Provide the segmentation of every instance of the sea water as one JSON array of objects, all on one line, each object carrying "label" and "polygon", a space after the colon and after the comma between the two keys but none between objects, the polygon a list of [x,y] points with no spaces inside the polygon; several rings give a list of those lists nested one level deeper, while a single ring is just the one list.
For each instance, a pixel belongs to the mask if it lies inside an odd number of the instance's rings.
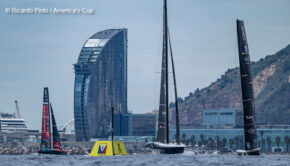
[{"label": "sea water", "polygon": [[37,155],[39,154],[31,155],[0,155],[0,165],[7,166],[46,166],[63,166],[67,165],[78,166],[141,166],[191,166],[197,165],[206,166],[208,165],[211,166],[218,165],[222,166],[227,165],[249,166],[253,165],[258,166],[290,166],[290,155],[271,155],[249,156],[225,155],[195,155],[191,153],[187,153],[183,154],[168,155],[160,154],[142,154],[122,156],[95,157],[76,155],[61,156],[53,155]]}]

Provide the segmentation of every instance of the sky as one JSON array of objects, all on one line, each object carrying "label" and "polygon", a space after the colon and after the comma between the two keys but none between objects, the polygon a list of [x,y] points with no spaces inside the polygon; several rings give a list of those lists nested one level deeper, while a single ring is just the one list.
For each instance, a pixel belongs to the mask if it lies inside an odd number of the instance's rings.
[{"label": "sky", "polygon": [[[158,107],[159,98],[161,50],[162,40],[162,0],[88,0],[84,1],[70,0],[25,0],[0,0],[0,112],[15,112],[14,100],[18,100],[21,114],[26,121],[29,129],[40,129],[41,121],[43,87],[49,86],[50,96],[58,125],[61,126],[73,118],[73,100],[74,78],[73,64],[76,63],[82,46],[89,37],[102,30],[113,28],[128,28],[128,108],[135,113],[141,113],[150,112]],[[168,0],[169,29],[173,47],[177,79],[178,93],[180,97],[184,97],[198,88],[204,88],[217,79],[229,68],[238,67],[238,60],[236,30],[236,18],[243,19],[245,23],[250,52],[251,60],[256,61],[265,56],[273,54],[283,48],[290,43],[290,0],[172,0]],[[94,14],[7,14],[7,8],[35,8],[80,9],[85,8],[94,10]],[[169,100],[174,100],[172,95]]]}]

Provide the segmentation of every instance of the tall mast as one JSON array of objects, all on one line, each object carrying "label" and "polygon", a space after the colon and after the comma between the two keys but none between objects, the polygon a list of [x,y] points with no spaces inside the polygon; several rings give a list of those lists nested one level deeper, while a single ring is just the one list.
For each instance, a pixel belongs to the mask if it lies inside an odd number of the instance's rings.
[{"label": "tall mast", "polygon": [[167,2],[168,1],[164,0],[163,13],[163,41],[162,60],[161,78],[160,95],[159,109],[158,124],[157,141],[160,142],[165,143],[169,143],[169,139],[168,114],[168,38],[167,29],[168,31],[167,22]]},{"label": "tall mast", "polygon": [[167,14],[167,0],[164,0],[164,32],[163,40],[164,44],[164,50],[166,62],[166,143],[169,143],[169,108],[168,103],[169,97],[168,90],[169,92],[168,88],[169,84],[168,86],[168,31]]},{"label": "tall mast", "polygon": [[249,52],[244,23],[242,20],[237,20],[237,31],[238,41],[239,53],[240,73],[241,77],[242,97],[243,101],[244,121],[245,145],[245,150],[252,150],[257,148],[257,140],[256,129],[255,120],[256,122],[255,114],[254,97],[253,88],[253,84],[251,70],[251,63],[250,59]]}]

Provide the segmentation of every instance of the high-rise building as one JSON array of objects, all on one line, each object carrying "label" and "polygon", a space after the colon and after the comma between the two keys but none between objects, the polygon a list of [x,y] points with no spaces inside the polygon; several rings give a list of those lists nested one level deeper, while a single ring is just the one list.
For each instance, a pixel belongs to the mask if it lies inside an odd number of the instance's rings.
[{"label": "high-rise building", "polygon": [[115,111],[121,113],[127,113],[127,29],[109,29],[97,33],[90,37],[85,43],[82,48],[77,62],[74,66],[75,74],[74,97],[74,109],[75,127],[76,141],[88,141],[92,138],[107,138],[110,134],[111,112],[112,107],[115,107]]}]

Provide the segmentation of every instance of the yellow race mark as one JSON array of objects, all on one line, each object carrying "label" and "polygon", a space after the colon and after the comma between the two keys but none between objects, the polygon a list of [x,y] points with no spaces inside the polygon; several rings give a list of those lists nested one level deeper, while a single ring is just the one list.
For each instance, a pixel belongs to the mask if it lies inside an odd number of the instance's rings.
[{"label": "yellow race mark", "polygon": [[[119,141],[113,141],[113,144],[112,141],[96,141],[94,146],[90,154],[90,156],[112,156],[114,151],[114,155],[127,155],[126,149],[123,142]],[[113,145],[114,143],[114,146],[111,146]],[[114,147],[114,150],[113,148]]]},{"label": "yellow race mark", "polygon": [[126,149],[123,142],[119,141],[115,141],[113,142],[114,146],[114,154],[117,155],[127,155]]}]

